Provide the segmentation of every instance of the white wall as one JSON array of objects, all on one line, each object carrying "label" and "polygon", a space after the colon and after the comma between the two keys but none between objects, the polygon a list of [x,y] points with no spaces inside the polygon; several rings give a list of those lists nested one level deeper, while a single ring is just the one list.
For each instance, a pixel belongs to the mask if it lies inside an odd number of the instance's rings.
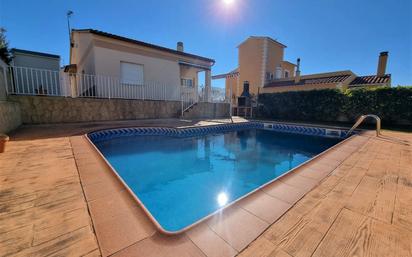
[{"label": "white wall", "polygon": [[58,58],[52,58],[43,56],[33,55],[15,52],[13,58],[12,65],[22,67],[28,67],[32,68],[50,70],[59,71],[60,67],[60,59]]},{"label": "white wall", "polygon": [[145,82],[154,82],[174,86],[180,86],[180,67],[177,62],[158,58],[151,57],[104,48],[98,47],[94,47],[95,71],[97,75],[103,75],[116,77],[120,77],[120,62],[128,62],[144,65],[144,78]]},{"label": "white wall", "polygon": [[58,74],[60,70],[60,58],[54,58],[45,56],[28,54],[25,53],[15,52],[12,62],[13,70],[13,77],[15,93],[24,94],[36,94],[39,92],[56,95],[60,95],[61,91]]},{"label": "white wall", "polygon": [[78,74],[83,72],[87,74],[95,74],[94,59],[94,49],[92,45],[92,35],[89,33],[72,33],[74,43],[75,41],[74,47],[70,50],[72,50],[71,59],[71,64],[76,64]]},{"label": "white wall", "polygon": [[[176,60],[174,61],[151,57],[122,51],[99,47],[93,47],[95,75],[114,77],[116,79],[112,83],[112,87],[118,88],[109,93],[114,97],[124,97],[124,95],[137,95],[141,96],[144,89],[150,92],[150,96],[146,95],[155,99],[162,95],[167,95],[169,100],[175,100],[179,99],[180,79],[180,67]],[[125,85],[120,83],[120,62],[126,62],[143,65],[144,75],[144,86],[134,85]],[[96,95],[107,95],[108,93],[105,84],[98,81],[95,82],[96,86]]]}]

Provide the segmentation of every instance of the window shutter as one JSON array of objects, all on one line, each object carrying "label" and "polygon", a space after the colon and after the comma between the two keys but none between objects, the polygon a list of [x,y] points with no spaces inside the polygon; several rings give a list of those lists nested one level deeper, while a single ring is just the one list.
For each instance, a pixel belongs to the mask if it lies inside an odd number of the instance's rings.
[{"label": "window shutter", "polygon": [[120,63],[121,73],[121,83],[125,84],[138,85],[143,85],[144,83],[144,76],[143,65],[122,62]]}]

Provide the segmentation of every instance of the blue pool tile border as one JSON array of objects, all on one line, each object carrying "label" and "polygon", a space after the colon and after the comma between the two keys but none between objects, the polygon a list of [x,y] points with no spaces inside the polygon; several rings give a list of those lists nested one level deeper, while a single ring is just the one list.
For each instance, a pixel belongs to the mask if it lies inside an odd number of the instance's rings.
[{"label": "blue pool tile border", "polygon": [[264,122],[244,122],[242,123],[225,124],[199,127],[178,128],[158,127],[144,127],[120,128],[104,130],[89,133],[88,136],[93,143],[109,140],[115,138],[131,136],[161,136],[184,137],[191,137],[224,132],[247,129],[262,129],[288,133],[317,136],[328,137],[346,138],[346,130],[336,129],[332,129],[300,125],[276,123]]}]

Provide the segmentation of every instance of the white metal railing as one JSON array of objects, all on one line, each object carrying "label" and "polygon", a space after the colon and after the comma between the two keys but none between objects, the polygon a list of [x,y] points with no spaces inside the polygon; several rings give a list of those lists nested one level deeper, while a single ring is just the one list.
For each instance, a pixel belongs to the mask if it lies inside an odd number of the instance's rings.
[{"label": "white metal railing", "polygon": [[62,87],[62,79],[61,72],[57,70],[50,70],[33,68],[25,67],[9,66],[9,74],[11,83],[7,85],[6,89],[8,94],[27,95],[43,95],[60,96],[66,93]]},{"label": "white metal railing", "polygon": [[122,83],[121,78],[100,75],[78,74],[69,74],[69,79],[72,86],[71,87],[74,91],[71,96],[78,97],[107,98],[110,99],[114,98],[127,99],[152,100],[162,100],[179,101],[181,92],[179,86],[147,81],[143,83],[139,84]]},{"label": "white metal railing", "polygon": [[184,113],[197,103],[199,99],[196,91],[196,88],[194,87],[181,86],[180,88],[181,92],[181,115],[183,118]]},{"label": "white metal railing", "polygon": [[206,99],[206,93],[205,88],[202,84],[198,89],[199,101],[205,102],[220,103],[229,103],[229,99],[226,95],[225,90],[224,88],[212,87],[211,89],[211,93],[209,99]]},{"label": "white metal railing", "polygon": [[8,95],[35,95],[54,96],[91,98],[116,99],[155,100],[181,101],[181,115],[199,101],[204,102],[224,103],[229,102],[225,95],[224,89],[220,88],[212,88],[208,98],[203,86],[198,87],[194,86],[190,87],[176,84],[168,84],[156,82],[144,81],[143,78],[134,83],[123,83],[120,78],[110,76],[73,73],[66,73],[62,71],[41,69],[26,67],[8,66],[8,81],[11,83],[6,83],[6,90]]},{"label": "white metal railing", "polygon": [[181,101],[181,89],[179,85],[172,85],[163,83],[146,81],[139,84],[132,84],[122,83],[120,78],[100,75],[65,73],[61,71],[39,69],[24,67],[10,66],[9,71],[11,83],[7,87],[7,93],[15,95],[40,95],[55,96],[76,97],[99,98],[105,98],[110,99],[114,98],[127,99],[152,100],[160,100]]}]

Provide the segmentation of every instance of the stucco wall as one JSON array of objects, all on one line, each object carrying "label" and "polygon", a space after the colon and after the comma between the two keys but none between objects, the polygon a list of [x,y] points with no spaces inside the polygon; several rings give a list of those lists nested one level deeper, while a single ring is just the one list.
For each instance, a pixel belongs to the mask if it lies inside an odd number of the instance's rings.
[{"label": "stucco wall", "polygon": [[7,133],[15,129],[20,126],[22,122],[21,119],[21,114],[19,104],[15,102],[4,101],[0,101],[0,133]]},{"label": "stucco wall", "polygon": [[[114,120],[151,119],[160,118],[179,118],[181,110],[181,102],[177,101],[141,101],[143,100],[103,99],[73,98],[55,97],[26,96],[9,96],[10,100],[20,103],[23,124],[69,123],[74,122],[107,121]],[[201,108],[190,114],[190,118],[208,118],[221,117],[229,113],[229,109],[228,104],[224,104],[227,108],[219,104],[200,103]]]},{"label": "stucco wall", "polygon": [[227,103],[201,103],[203,102],[196,104],[194,107],[184,114],[184,118],[190,119],[207,118],[222,118],[229,117],[230,113],[230,105]]},{"label": "stucco wall", "polygon": [[155,82],[172,86],[180,86],[180,68],[178,62],[164,59],[155,58],[117,50],[99,47],[94,47],[95,70],[96,74],[116,77],[120,78],[120,62],[128,62],[143,65],[144,75],[144,80],[147,82]]},{"label": "stucco wall", "polygon": [[265,72],[270,72],[275,74],[276,72],[276,68],[280,66],[281,68],[284,58],[284,47],[268,39],[267,60],[265,70],[266,68]]},{"label": "stucco wall", "polygon": [[27,54],[18,52],[15,52],[14,55],[12,63],[15,66],[24,67],[28,67],[32,68],[50,70],[59,71],[60,69],[60,58],[53,58],[44,56]]},{"label": "stucco wall", "polygon": [[[238,57],[240,78],[240,85],[243,85],[243,81],[249,81],[250,85],[250,93],[257,94],[258,90],[262,83],[261,77],[262,79],[263,49],[263,39],[249,39],[238,47]],[[242,90],[239,91],[238,94],[241,94]]]}]

